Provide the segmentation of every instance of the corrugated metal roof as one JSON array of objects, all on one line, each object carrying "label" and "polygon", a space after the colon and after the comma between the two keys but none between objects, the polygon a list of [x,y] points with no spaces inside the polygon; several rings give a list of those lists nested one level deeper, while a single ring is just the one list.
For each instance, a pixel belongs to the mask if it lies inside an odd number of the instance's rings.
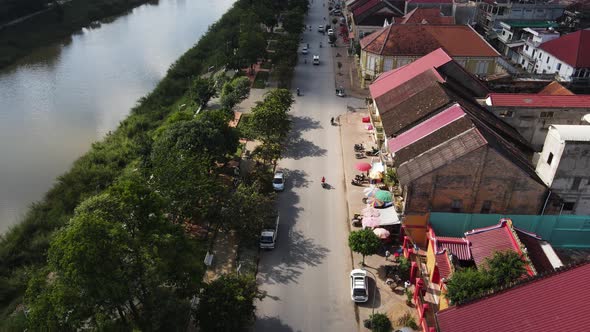
[{"label": "corrugated metal roof", "polygon": [[561,139],[565,141],[590,141],[590,125],[551,125],[549,129],[554,129],[558,132]]},{"label": "corrugated metal roof", "polygon": [[590,324],[590,316],[588,312],[587,302],[590,297],[590,288],[587,284],[590,280],[590,263],[586,264],[548,276],[539,278],[465,305],[452,307],[437,313],[439,332],[470,332],[527,331],[544,332],[567,331],[587,331]]},{"label": "corrugated metal roof", "polygon": [[489,97],[491,102],[491,106],[496,107],[519,107],[542,108],[590,108],[590,95],[548,95],[530,94],[508,93],[492,93],[487,96]]},{"label": "corrugated metal roof", "polygon": [[454,103],[453,105],[429,119],[420,123],[411,129],[401,134],[395,138],[388,140],[388,145],[390,152],[394,153],[422,138],[443,127],[465,115],[465,114],[460,105]]},{"label": "corrugated metal roof", "polygon": [[436,237],[437,251],[441,251],[444,249],[446,249],[460,260],[465,260],[465,261],[473,259],[472,257],[467,239],[463,238],[442,237],[438,236],[440,237]]},{"label": "corrugated metal roof", "polygon": [[579,68],[590,67],[590,30],[580,30],[546,42],[541,44],[539,47],[540,48],[575,68]]}]

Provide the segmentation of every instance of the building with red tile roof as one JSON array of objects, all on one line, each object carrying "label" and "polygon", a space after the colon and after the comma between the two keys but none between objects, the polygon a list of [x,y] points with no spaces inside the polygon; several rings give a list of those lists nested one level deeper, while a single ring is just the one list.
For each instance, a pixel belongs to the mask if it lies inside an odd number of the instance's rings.
[{"label": "building with red tile roof", "polygon": [[543,95],[573,95],[575,94],[556,81],[553,81],[550,83],[541,90],[538,94]]},{"label": "building with red tile roof", "polygon": [[581,265],[562,269],[551,274],[540,276],[522,281],[517,285],[463,305],[451,307],[436,314],[439,332],[466,332],[529,331],[545,332],[562,331],[586,331],[590,325],[590,320],[585,303],[590,295],[590,288],[586,286],[590,275],[590,263],[587,262]]},{"label": "building with red tile roof", "polygon": [[390,1],[378,0],[359,0],[349,5],[348,7],[350,14],[350,21],[349,19],[352,34],[357,41],[367,35],[382,28],[386,25],[393,23],[395,19],[403,16],[403,12]]},{"label": "building with red tile roof", "polygon": [[499,55],[488,43],[469,26],[463,25],[400,24],[392,24],[365,37],[360,41],[361,49],[361,56],[360,60],[362,79],[373,79],[384,72],[404,66],[440,48],[465,68],[468,72],[479,75],[489,75],[504,71],[497,63]]},{"label": "building with red tile roof", "polygon": [[406,14],[409,13],[415,9],[419,8],[420,9],[425,9],[438,8],[444,16],[453,16],[453,10],[454,0],[406,0],[404,4],[404,11]]},{"label": "building with red tile roof", "polygon": [[559,94],[554,94],[494,93],[490,93],[485,100],[484,105],[491,112],[513,127],[517,129],[522,136],[531,144],[536,151],[541,151],[546,137],[549,125],[567,125],[571,124],[578,125],[582,125],[586,124],[581,118],[590,112],[590,95],[578,95],[568,94],[569,90],[565,90],[559,89]]},{"label": "building with red tile roof", "polygon": [[441,9],[439,8],[415,8],[403,16],[400,22],[396,22],[396,24],[447,24],[455,24],[455,18],[452,16],[442,16]]},{"label": "building with red tile roof", "polygon": [[527,67],[527,70],[540,74],[556,74],[561,81],[583,82],[590,82],[590,30],[580,30],[543,43],[535,48],[536,52],[533,65]]}]

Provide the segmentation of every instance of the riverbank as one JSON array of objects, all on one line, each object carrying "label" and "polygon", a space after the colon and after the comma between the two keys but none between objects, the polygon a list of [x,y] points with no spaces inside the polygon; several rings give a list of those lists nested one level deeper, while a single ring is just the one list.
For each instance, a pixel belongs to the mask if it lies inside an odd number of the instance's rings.
[{"label": "riverbank", "polygon": [[[22,299],[32,273],[46,266],[47,251],[56,230],[65,226],[71,218],[76,207],[84,200],[103,192],[126,171],[149,159],[153,141],[153,131],[160,127],[172,113],[191,101],[187,94],[189,84],[193,79],[211,68],[217,69],[233,61],[240,36],[236,24],[248,9],[252,12],[250,0],[238,0],[200,39],[197,44],[180,57],[170,68],[167,74],[152,92],[140,99],[137,106],[132,109],[130,114],[120,125],[118,129],[106,136],[104,140],[93,144],[91,149],[76,161],[70,170],[58,178],[55,185],[45,196],[43,200],[33,205],[26,215],[23,221],[12,228],[0,238],[0,326],[0,330],[9,330],[17,326],[23,326],[24,315],[13,316],[15,310],[22,307]],[[296,58],[297,43],[290,40],[285,46],[285,59],[276,56],[277,72],[282,73],[281,77],[290,77],[288,67]],[[219,40],[229,41],[223,44]],[[290,39],[298,40],[298,36]],[[289,58],[287,54],[295,55]]]},{"label": "riverbank", "polygon": [[40,47],[47,46],[67,39],[74,33],[82,28],[98,23],[93,23],[107,18],[123,14],[140,5],[147,3],[157,3],[157,0],[72,0],[61,5],[56,3],[47,10],[21,22],[0,29],[0,68],[6,67]]}]

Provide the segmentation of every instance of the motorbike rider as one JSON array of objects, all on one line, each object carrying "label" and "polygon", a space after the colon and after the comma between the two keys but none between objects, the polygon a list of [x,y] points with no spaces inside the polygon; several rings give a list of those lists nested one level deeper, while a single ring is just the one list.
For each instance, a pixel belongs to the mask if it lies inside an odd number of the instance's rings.
[{"label": "motorbike rider", "polygon": [[297,95],[298,96],[300,96],[300,89],[298,88],[296,89]]},{"label": "motorbike rider", "polygon": [[332,117],[331,119],[331,123],[333,126],[334,122],[334,117]]},{"label": "motorbike rider", "polygon": [[322,186],[324,186],[326,181],[325,177],[323,175],[321,181]]},{"label": "motorbike rider", "polygon": [[320,42],[319,45],[320,48],[322,48],[322,42]]}]

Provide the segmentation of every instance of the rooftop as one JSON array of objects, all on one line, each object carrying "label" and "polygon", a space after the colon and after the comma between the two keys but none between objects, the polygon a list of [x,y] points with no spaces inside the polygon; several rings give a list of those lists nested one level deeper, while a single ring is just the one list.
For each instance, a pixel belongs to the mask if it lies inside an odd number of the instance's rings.
[{"label": "rooftop", "polygon": [[440,8],[423,8],[417,7],[404,16],[399,24],[410,24],[414,23],[423,24],[455,24],[455,20],[453,16],[442,16]]},{"label": "rooftop", "polygon": [[443,48],[449,56],[453,57],[457,56],[478,57],[498,57],[499,53],[495,50],[476,32],[471,27],[464,25],[440,25],[418,24],[392,24],[365,37],[360,42],[362,49],[366,52],[387,56],[423,56],[439,48]]},{"label": "rooftop", "polygon": [[501,22],[507,25],[508,25],[512,28],[548,28],[552,27],[554,28],[559,26],[558,22],[552,21],[539,21],[513,20],[515,21],[506,20]]},{"label": "rooftop", "polygon": [[561,139],[565,141],[590,141],[590,125],[551,125],[549,129],[557,131]]},{"label": "rooftop", "polygon": [[530,94],[508,93],[490,93],[486,101],[486,105],[494,107],[518,107],[541,108],[590,108],[590,95],[550,95]]},{"label": "rooftop", "polygon": [[587,307],[587,300],[590,296],[590,289],[587,284],[590,273],[590,263],[562,270],[553,274],[535,278],[522,283],[516,286],[467,304],[448,308],[437,313],[439,332],[465,332],[530,331],[543,332],[566,331],[585,331],[590,325],[590,315],[586,315]]},{"label": "rooftop", "polygon": [[551,54],[574,68],[583,68],[590,67],[590,30],[580,30],[543,43],[539,47],[546,52]]},{"label": "rooftop", "polygon": [[553,81],[550,83],[537,94],[544,95],[575,95],[571,91],[556,81]]}]

